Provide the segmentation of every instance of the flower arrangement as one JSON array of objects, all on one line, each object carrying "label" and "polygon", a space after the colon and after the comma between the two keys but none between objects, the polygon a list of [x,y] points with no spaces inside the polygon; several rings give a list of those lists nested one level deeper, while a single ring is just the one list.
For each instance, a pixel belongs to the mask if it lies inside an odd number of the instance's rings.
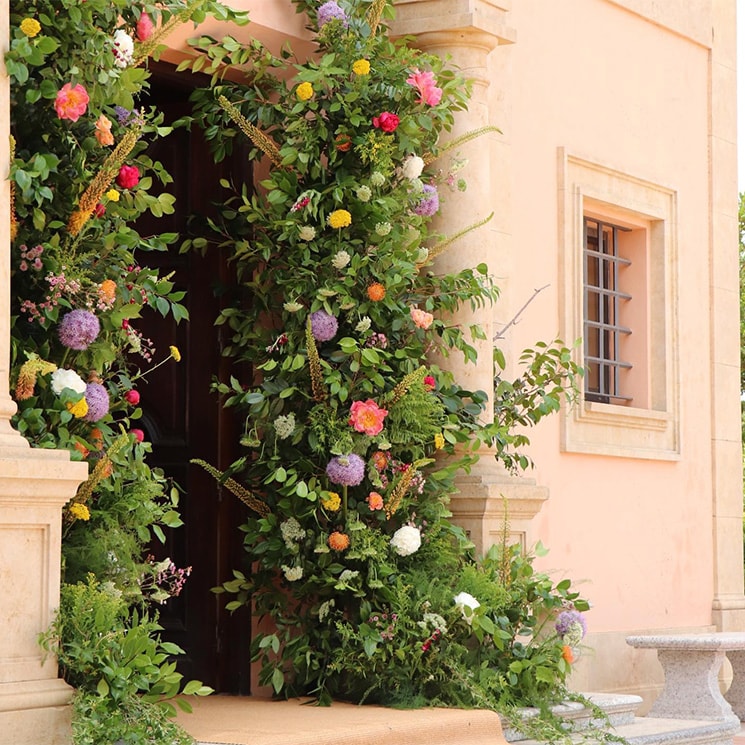
[{"label": "flower arrangement", "polygon": [[[141,429],[131,426],[142,416],[136,386],[157,364],[180,359],[177,348],[157,353],[142,332],[142,315],[148,308],[183,322],[189,314],[171,280],[146,266],[148,251],[166,249],[176,235],[141,236],[132,225],[144,212],[158,217],[173,210],[171,194],[150,194],[154,174],[167,183],[169,175],[146,154],[149,141],[167,134],[158,112],[138,108],[137,98],[150,76],[143,62],[161,50],[163,38],[178,23],[202,20],[209,11],[226,20],[242,18],[210,0],[177,0],[165,3],[99,0],[76,3],[41,0],[30,5],[14,1],[10,5],[10,44],[5,61],[11,84],[11,223],[12,379],[18,410],[13,424],[34,447],[68,449],[72,459],[88,462],[90,474],[63,512],[63,603],[47,645],[58,652],[66,677],[79,688],[75,706],[92,721],[107,721],[106,742],[138,735],[152,720],[175,743],[181,736],[165,720],[171,704],[146,713],[156,699],[168,699],[183,688],[166,657],[180,651],[159,641],[159,629],[151,606],[179,592],[187,571],[146,557],[150,541],[164,540],[164,529],[179,527],[178,490],[146,462],[150,448]],[[78,637],[79,612],[111,622],[96,642]],[[85,716],[75,718],[76,743],[100,742],[100,732],[89,740]],[[138,638],[144,655],[122,656],[123,640]],[[209,692],[198,683],[188,685],[191,692]],[[145,657],[151,676],[135,681],[145,668]]]},{"label": "flower arrangement", "polygon": [[[214,387],[245,419],[244,454],[224,475],[203,464],[253,510],[242,529],[252,573],[238,572],[215,591],[231,595],[229,610],[248,605],[272,619],[275,629],[258,631],[253,640],[253,658],[262,664],[260,680],[281,695],[312,694],[325,703],[335,697],[391,703],[504,707],[560,700],[570,665],[562,655],[562,638],[535,619],[552,619],[566,605],[580,611],[588,607],[566,580],[557,586],[529,566],[532,560],[503,543],[479,564],[464,533],[449,521],[448,500],[457,471],[473,463],[485,395],[465,390],[431,359],[461,354],[467,362],[475,359],[474,339],[484,337],[478,326],[464,329],[450,319],[460,305],[493,303],[499,296],[485,264],[443,276],[432,263],[457,237],[437,234],[431,224],[449,190],[466,188],[455,153],[459,144],[477,133],[441,142],[468,101],[469,83],[443,61],[388,38],[385,26],[393,11],[388,0],[293,1],[315,30],[318,55],[293,65],[255,43],[239,49],[236,40],[196,39],[201,68],[214,75],[212,88],[195,92],[196,115],[219,160],[231,153],[237,130],[250,139],[251,158],[268,160],[272,166],[258,193],[239,183],[225,203],[215,242],[231,256],[251,302],[233,304],[216,320],[233,331],[228,353],[256,374]],[[227,77],[223,66],[235,59],[244,65]],[[490,442],[503,432],[497,428],[483,437]],[[458,236],[479,226],[464,225]]]}]

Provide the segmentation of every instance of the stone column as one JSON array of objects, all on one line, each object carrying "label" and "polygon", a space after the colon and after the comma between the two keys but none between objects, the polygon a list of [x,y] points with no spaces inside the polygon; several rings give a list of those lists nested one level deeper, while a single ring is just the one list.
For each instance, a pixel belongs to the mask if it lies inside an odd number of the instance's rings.
[{"label": "stone column", "polygon": [[[515,42],[515,32],[509,25],[510,0],[396,0],[396,20],[391,29],[394,35],[416,35],[416,47],[442,57],[448,55],[465,76],[474,82],[468,110],[456,114],[452,137],[490,125],[501,128],[503,134],[491,133],[472,140],[448,155],[469,161],[463,172],[468,187],[465,192],[449,192],[443,196],[441,212],[436,221],[437,229],[449,236],[495,213],[489,223],[463,236],[436,260],[435,270],[446,273],[486,263],[500,288],[501,298],[496,308],[487,306],[473,311],[467,305],[452,318],[466,330],[475,322],[484,330],[486,338],[473,343],[478,353],[478,364],[468,364],[456,355],[437,362],[452,371],[460,385],[469,390],[484,390],[490,399],[484,419],[491,422],[494,384],[493,336],[510,319],[509,272],[512,247],[511,238],[509,107],[501,88],[509,74],[509,51],[504,46]],[[504,520],[508,520],[512,540],[525,544],[534,542],[529,525],[548,495],[547,490],[529,479],[511,477],[495,459],[493,451],[483,450],[478,464],[468,474],[460,476],[455,484],[460,492],[452,497],[451,506],[455,521],[467,530],[480,554],[501,539]]]},{"label": "stone column", "polygon": [[77,487],[87,476],[87,464],[70,462],[67,451],[32,450],[24,438],[12,428],[10,419],[17,410],[9,392],[10,304],[10,206],[8,181],[10,117],[9,82],[2,61],[9,37],[9,13],[7,0],[3,0],[0,10],[0,195],[0,642],[0,743],[11,745],[65,745],[71,741],[69,701],[73,690],[57,677],[57,662],[50,656],[45,661],[37,641],[38,634],[49,626],[59,601],[61,534],[61,508],[74,494]]}]

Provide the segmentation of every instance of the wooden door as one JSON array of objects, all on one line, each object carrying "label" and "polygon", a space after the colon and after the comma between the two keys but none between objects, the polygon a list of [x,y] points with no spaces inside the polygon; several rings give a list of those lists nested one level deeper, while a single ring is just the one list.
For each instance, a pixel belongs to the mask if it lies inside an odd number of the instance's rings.
[{"label": "wooden door", "polygon": [[[237,432],[231,412],[223,409],[217,395],[209,390],[214,378],[227,379],[230,364],[221,356],[221,330],[213,325],[222,302],[231,302],[235,289],[228,264],[218,252],[179,254],[177,243],[167,253],[152,252],[140,257],[145,265],[161,268],[161,275],[172,272],[177,288],[187,291],[184,301],[191,319],[178,325],[150,310],[139,325],[157,346],[156,361],[168,354],[169,345],[177,345],[182,357],[181,363],[171,361],[154,371],[139,388],[144,415],[141,426],[154,449],[148,463],[161,468],[183,489],[180,506],[184,526],[169,532],[166,545],[153,544],[157,560],[169,556],[178,567],[192,566],[192,572],[180,596],[166,602],[160,612],[165,637],[187,650],[178,667],[187,679],[198,679],[222,692],[249,694],[250,616],[246,608],[232,616],[224,610],[225,596],[212,593],[211,589],[232,576],[232,568],[243,568],[242,534],[237,527],[245,520],[245,508],[230,492],[218,489],[215,481],[200,467],[189,462],[196,457],[224,470],[236,456]],[[137,225],[142,235],[177,231],[183,239],[203,215],[214,214],[213,204],[220,192],[219,179],[248,166],[236,162],[215,166],[198,128],[191,130],[179,129],[152,145],[148,155],[162,163],[175,180],[167,189],[176,196],[176,213],[158,219],[148,218]],[[147,105],[154,105],[164,112],[167,123],[189,112],[190,74],[177,75],[166,66],[156,64]]]}]

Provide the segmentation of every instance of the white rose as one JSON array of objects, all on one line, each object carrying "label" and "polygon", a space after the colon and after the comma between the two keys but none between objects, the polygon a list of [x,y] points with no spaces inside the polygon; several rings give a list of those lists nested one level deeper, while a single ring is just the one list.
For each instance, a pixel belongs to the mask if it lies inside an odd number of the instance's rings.
[{"label": "white rose", "polygon": [[457,607],[459,607],[463,615],[463,617],[470,625],[476,608],[480,607],[480,602],[467,592],[461,592],[454,596],[454,601]]},{"label": "white rose", "polygon": [[390,543],[396,552],[401,556],[407,556],[416,552],[421,547],[421,533],[416,527],[405,525],[398,529],[392,537]]},{"label": "white rose", "polygon": [[65,388],[70,389],[79,394],[85,393],[86,389],[86,383],[82,379],[75,371],[68,369],[56,369],[51,376],[51,388],[56,395],[60,395]]},{"label": "white rose", "polygon": [[409,155],[404,161],[402,165],[402,174],[404,178],[412,180],[414,179],[418,179],[422,172],[425,164],[422,158],[414,155]]}]

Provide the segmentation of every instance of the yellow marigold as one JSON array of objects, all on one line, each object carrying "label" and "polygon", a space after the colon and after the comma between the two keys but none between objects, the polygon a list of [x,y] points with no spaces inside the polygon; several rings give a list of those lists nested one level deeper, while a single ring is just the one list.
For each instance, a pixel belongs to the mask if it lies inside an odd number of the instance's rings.
[{"label": "yellow marigold", "polygon": [[381,284],[376,282],[368,286],[367,291],[367,296],[371,301],[376,302],[383,300],[385,298],[386,292],[385,287]]},{"label": "yellow marigold", "polygon": [[88,404],[85,398],[81,398],[79,401],[72,403],[67,403],[66,406],[67,410],[76,418],[83,418],[88,412]]},{"label": "yellow marigold", "polygon": [[350,547],[350,539],[348,535],[339,531],[332,532],[328,539],[328,544],[331,549],[337,551],[343,551]]},{"label": "yellow marigold", "polygon": [[120,194],[117,190],[112,188],[107,191],[105,195],[108,200],[112,202],[118,202],[120,199]]},{"label": "yellow marigold", "polygon": [[366,59],[359,59],[353,63],[352,69],[355,74],[361,76],[369,74],[371,69],[370,62]]},{"label": "yellow marigold", "polygon": [[311,98],[314,94],[314,90],[310,82],[303,82],[299,84],[296,90],[296,95],[299,100],[305,101]]},{"label": "yellow marigold", "polygon": [[340,209],[331,212],[328,218],[328,224],[335,229],[339,229],[351,225],[352,220],[351,215],[347,210]]},{"label": "yellow marigold", "polygon": [[72,517],[79,520],[88,521],[90,518],[90,513],[89,509],[86,505],[79,503],[72,503],[69,508],[69,512]]},{"label": "yellow marigold", "polygon": [[114,302],[116,294],[116,283],[110,279],[105,279],[99,286],[97,292],[99,299],[109,304]]},{"label": "yellow marigold", "polygon": [[331,512],[335,512],[339,510],[341,505],[341,500],[339,494],[335,492],[327,492],[325,496],[321,500],[321,504],[323,508]]},{"label": "yellow marigold", "polygon": [[174,361],[178,363],[182,360],[181,354],[177,346],[171,345],[169,348],[170,354]]},{"label": "yellow marigold", "polygon": [[439,450],[443,448],[445,444],[445,439],[442,433],[436,433],[434,437],[434,444],[436,449]]},{"label": "yellow marigold", "polygon": [[20,30],[28,37],[34,38],[41,30],[41,25],[36,19],[32,18],[25,18],[20,24]]}]

